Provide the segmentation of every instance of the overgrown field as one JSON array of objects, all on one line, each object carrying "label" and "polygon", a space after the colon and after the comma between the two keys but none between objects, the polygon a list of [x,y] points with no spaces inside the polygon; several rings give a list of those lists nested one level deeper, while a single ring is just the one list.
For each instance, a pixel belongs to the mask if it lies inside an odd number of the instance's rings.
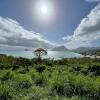
[{"label": "overgrown field", "polygon": [[56,60],[45,59],[43,60],[39,63],[36,59],[16,58],[9,56],[4,55],[0,55],[0,100],[100,100],[100,59],[80,58],[72,58],[68,59]]}]

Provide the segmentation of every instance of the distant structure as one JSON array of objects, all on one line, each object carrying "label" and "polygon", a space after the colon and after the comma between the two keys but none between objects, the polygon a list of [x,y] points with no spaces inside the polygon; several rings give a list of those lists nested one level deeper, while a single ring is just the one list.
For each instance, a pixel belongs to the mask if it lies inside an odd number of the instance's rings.
[{"label": "distant structure", "polygon": [[46,50],[42,48],[39,48],[35,50],[34,53],[37,57],[39,62],[40,61],[41,61],[43,55],[47,55],[47,50]]}]

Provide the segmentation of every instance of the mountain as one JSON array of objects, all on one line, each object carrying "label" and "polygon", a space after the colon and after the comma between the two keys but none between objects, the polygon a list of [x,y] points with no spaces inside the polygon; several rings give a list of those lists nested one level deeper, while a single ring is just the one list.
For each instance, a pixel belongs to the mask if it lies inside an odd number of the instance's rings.
[{"label": "mountain", "polygon": [[64,46],[57,46],[59,47],[55,47],[51,50],[54,51],[67,51],[68,49]]},{"label": "mountain", "polygon": [[82,47],[78,48],[71,51],[78,53],[85,55],[96,55],[100,53],[100,47]]},{"label": "mountain", "polygon": [[91,48],[85,47],[80,47],[76,49],[74,49],[71,51],[78,52],[85,52],[89,50],[91,50]]}]

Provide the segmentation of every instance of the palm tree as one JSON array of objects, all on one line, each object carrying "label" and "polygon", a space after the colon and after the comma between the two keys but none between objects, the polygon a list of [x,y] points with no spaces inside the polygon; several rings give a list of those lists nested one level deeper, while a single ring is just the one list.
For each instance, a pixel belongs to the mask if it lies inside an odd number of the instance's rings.
[{"label": "palm tree", "polygon": [[47,55],[47,51],[46,50],[42,48],[39,48],[35,50],[34,53],[37,57],[40,62],[43,55]]}]

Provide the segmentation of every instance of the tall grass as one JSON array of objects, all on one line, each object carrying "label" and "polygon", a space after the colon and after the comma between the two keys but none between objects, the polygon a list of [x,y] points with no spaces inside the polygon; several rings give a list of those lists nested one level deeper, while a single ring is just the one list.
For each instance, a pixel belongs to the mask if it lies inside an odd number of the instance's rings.
[{"label": "tall grass", "polygon": [[[20,62],[17,68],[13,69],[14,67],[12,63],[12,62],[16,60],[16,58],[9,57],[3,56],[2,62],[0,57],[0,100],[100,100],[100,77],[99,72],[100,62],[97,62],[99,61],[95,59],[83,58],[77,58],[67,59],[57,60],[55,61],[47,59],[43,60],[43,63],[39,64],[36,64],[34,59],[30,60],[29,59],[30,64],[28,65],[26,64],[28,68],[28,71],[22,62]],[[18,58],[20,59],[28,62],[28,59],[27,60],[20,58]],[[17,58],[17,61],[21,61],[20,60]],[[34,63],[33,63],[30,61],[34,61]],[[6,67],[5,65],[6,63]],[[9,66],[10,64],[10,68]]]}]

